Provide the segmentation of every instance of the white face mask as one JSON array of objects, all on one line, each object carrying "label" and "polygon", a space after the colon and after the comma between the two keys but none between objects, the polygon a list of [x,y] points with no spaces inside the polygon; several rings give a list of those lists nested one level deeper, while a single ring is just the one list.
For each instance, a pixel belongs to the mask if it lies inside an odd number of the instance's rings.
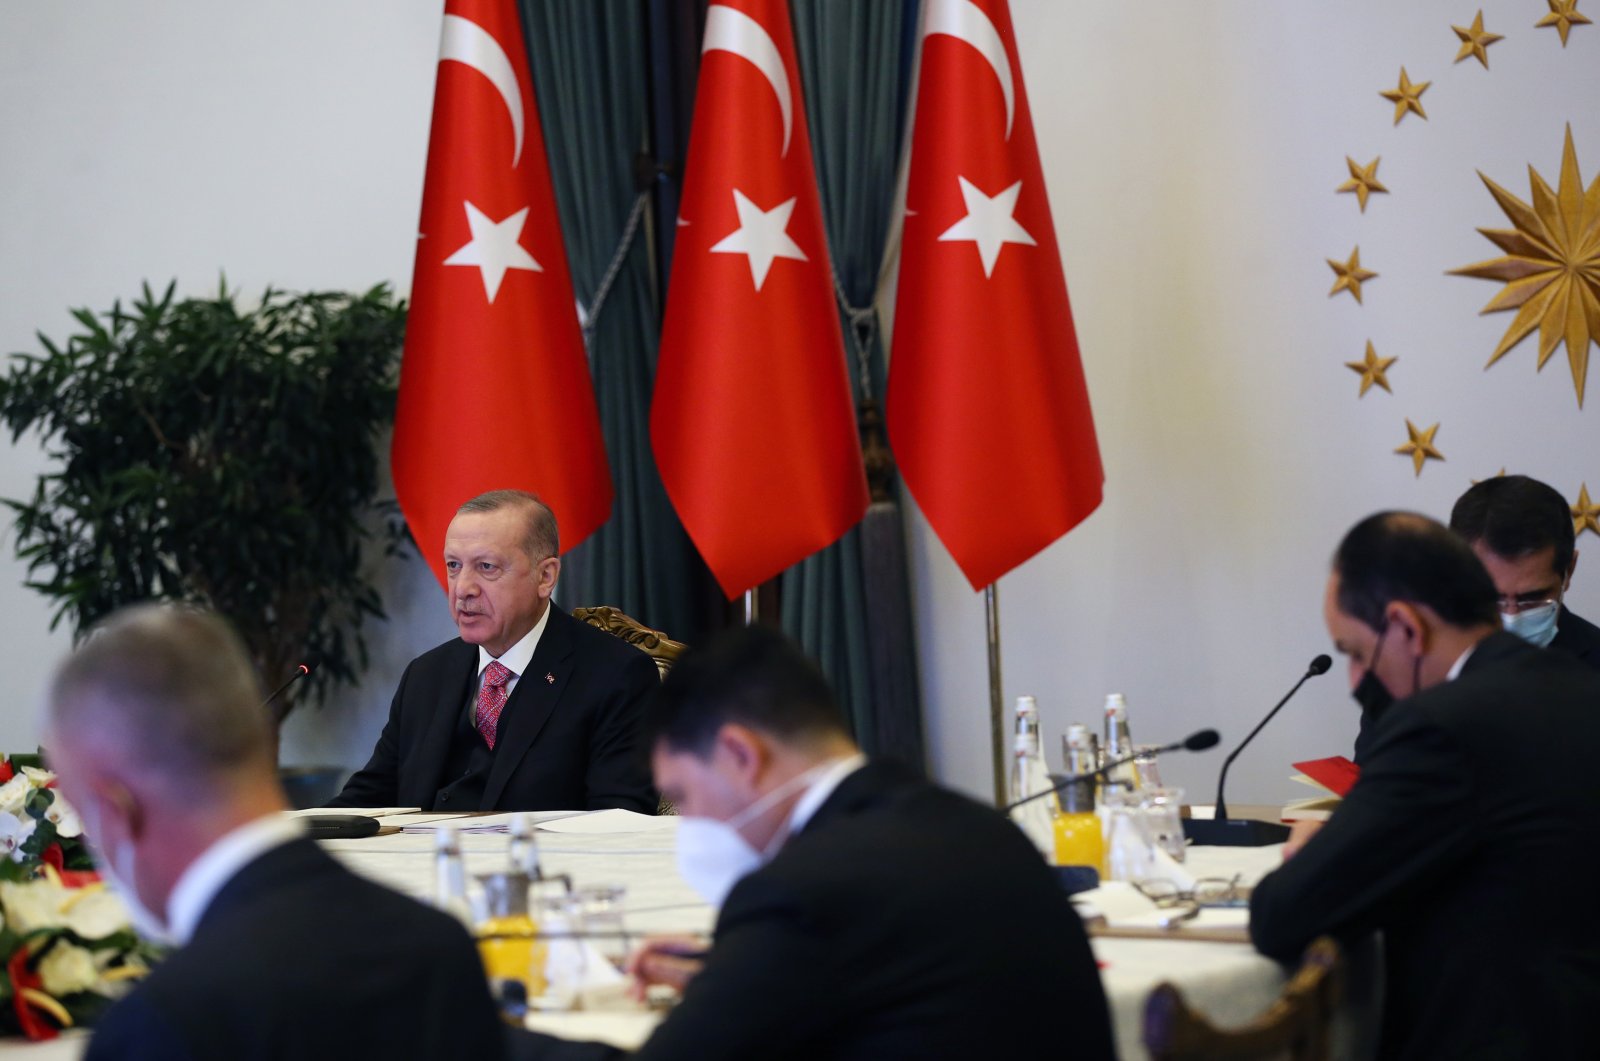
[{"label": "white face mask", "polygon": [[1526,609],[1516,613],[1501,612],[1504,629],[1539,647],[1547,647],[1556,636],[1559,611],[1559,602],[1553,602],[1539,607]]},{"label": "white face mask", "polygon": [[737,882],[773,856],[787,837],[781,829],[765,851],[758,851],[737,831],[793,792],[809,785],[833,764],[823,763],[799,774],[776,787],[725,821],[707,817],[683,816],[679,822],[676,845],[676,868],[687,884],[713,907],[719,907]]},{"label": "white face mask", "polygon": [[134,885],[137,879],[135,871],[135,852],[130,844],[115,855],[100,843],[99,812],[97,807],[93,810],[91,822],[89,807],[82,807],[79,812],[86,839],[93,837],[88,843],[100,876],[125,907],[134,930],[143,938],[153,943],[168,946],[182,942],[174,938],[163,918],[157,916],[144,906]]}]

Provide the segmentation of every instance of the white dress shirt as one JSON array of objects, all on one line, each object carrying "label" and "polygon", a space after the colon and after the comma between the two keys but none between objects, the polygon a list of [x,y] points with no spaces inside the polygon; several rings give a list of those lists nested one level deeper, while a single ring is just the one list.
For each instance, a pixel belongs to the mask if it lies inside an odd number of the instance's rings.
[{"label": "white dress shirt", "polygon": [[[508,699],[517,682],[529,665],[547,624],[551,609],[548,601],[544,612],[531,630],[499,657],[498,661],[512,673],[506,683],[505,690]],[[477,692],[481,689],[483,672],[491,662],[497,661],[483,646],[478,645],[478,678],[473,697],[475,703]]]},{"label": "white dress shirt", "polygon": [[788,835],[792,835],[803,828],[843,781],[867,763],[867,757],[859,752],[853,755],[836,760],[802,795],[796,803],[789,819]]},{"label": "white dress shirt", "polygon": [[169,933],[178,945],[188,944],[196,927],[218,892],[244,867],[267,852],[300,837],[305,831],[300,819],[282,815],[269,814],[238,827],[218,839],[187,867],[177,881],[168,898],[166,918]]}]

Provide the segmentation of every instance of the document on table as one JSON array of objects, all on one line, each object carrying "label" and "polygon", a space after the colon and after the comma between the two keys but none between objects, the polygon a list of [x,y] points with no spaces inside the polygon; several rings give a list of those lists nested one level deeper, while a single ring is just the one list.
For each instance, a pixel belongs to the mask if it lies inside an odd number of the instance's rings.
[{"label": "document on table", "polygon": [[557,833],[595,835],[665,831],[674,828],[677,819],[670,816],[647,815],[623,809],[605,809],[538,823],[539,831]]}]

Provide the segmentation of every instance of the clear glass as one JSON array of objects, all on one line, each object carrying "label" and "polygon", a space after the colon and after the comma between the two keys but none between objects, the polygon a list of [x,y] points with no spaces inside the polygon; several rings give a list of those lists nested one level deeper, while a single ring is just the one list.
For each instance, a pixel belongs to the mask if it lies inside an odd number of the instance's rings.
[{"label": "clear glass", "polygon": [[625,925],[624,912],[625,888],[621,885],[596,885],[578,889],[574,895],[579,931],[607,960],[620,969],[625,963],[631,949],[631,941]]},{"label": "clear glass", "polygon": [[1141,745],[1136,747],[1136,756],[1134,764],[1139,784],[1147,788],[1159,788],[1163,786],[1158,767],[1158,745]]},{"label": "clear glass", "polygon": [[1140,792],[1109,786],[1104,798],[1106,810],[1106,853],[1108,877],[1113,880],[1135,882],[1153,877],[1156,872],[1152,842],[1145,823]]},{"label": "clear glass", "polygon": [[1177,787],[1150,787],[1142,790],[1141,809],[1146,829],[1153,845],[1181,864],[1185,859],[1186,843],[1181,816],[1181,806],[1185,790]]}]

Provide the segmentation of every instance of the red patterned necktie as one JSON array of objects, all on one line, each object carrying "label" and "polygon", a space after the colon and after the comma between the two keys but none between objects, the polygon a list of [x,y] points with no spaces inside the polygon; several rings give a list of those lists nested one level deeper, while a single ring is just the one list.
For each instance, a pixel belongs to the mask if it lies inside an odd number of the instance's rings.
[{"label": "red patterned necktie", "polygon": [[494,747],[499,718],[507,700],[506,684],[513,676],[512,672],[498,661],[492,661],[484,671],[482,685],[479,691],[476,710],[476,727],[490,749]]}]

